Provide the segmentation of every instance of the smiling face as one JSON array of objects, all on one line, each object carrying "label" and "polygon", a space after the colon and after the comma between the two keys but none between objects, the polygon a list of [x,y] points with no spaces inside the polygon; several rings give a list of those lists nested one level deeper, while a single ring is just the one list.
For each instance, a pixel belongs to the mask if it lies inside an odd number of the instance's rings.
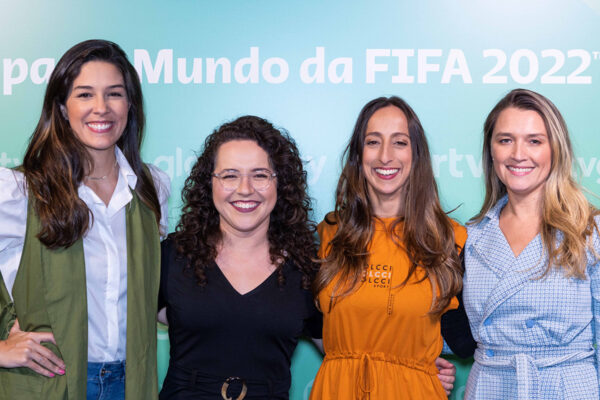
[{"label": "smiling face", "polygon": [[127,124],[129,104],[122,74],[116,66],[110,63],[101,61],[91,61],[82,65],[79,75],[74,81],[64,106],[62,107],[63,115],[67,118],[74,133],[88,150],[93,157],[96,152],[114,151],[114,146],[121,136]]},{"label": "smiling face", "polygon": [[277,199],[277,178],[274,178],[266,189],[257,190],[252,186],[250,174],[260,171],[267,171],[274,172],[270,164],[268,154],[256,142],[249,140],[232,140],[221,145],[216,154],[214,173],[221,175],[228,172],[239,172],[242,176],[239,186],[233,190],[226,190],[217,177],[212,177],[212,195],[214,204],[220,216],[220,226],[222,231],[229,234],[248,236],[256,234],[267,234],[269,223],[270,215],[275,206]]},{"label": "smiling face", "polygon": [[397,210],[393,212],[395,216],[400,212],[403,195],[403,189],[411,170],[412,156],[411,143],[406,115],[398,108],[394,106],[386,106],[376,111],[369,120],[366,128],[362,154],[362,169],[366,180],[372,208],[375,215],[382,217],[389,216],[389,208],[385,207],[388,211],[383,211],[384,203],[397,205]]},{"label": "smiling face", "polygon": [[509,107],[502,111],[499,115],[492,134],[491,143],[491,153],[495,173],[505,186],[510,197],[518,196],[522,198],[533,195],[540,195],[551,170],[552,160],[552,152],[548,134],[542,117],[535,111]]}]

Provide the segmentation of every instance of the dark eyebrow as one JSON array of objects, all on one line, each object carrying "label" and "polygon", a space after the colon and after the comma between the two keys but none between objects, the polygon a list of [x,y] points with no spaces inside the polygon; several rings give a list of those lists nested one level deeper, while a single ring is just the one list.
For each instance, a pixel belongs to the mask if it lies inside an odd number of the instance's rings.
[{"label": "dark eyebrow", "polygon": [[[397,135],[405,136],[410,138],[410,137],[409,133],[403,132],[395,132],[391,134],[392,137],[399,136]],[[382,136],[382,134],[380,132],[376,131],[371,131],[373,132],[367,132],[365,133],[365,137],[369,136],[370,135]]]},{"label": "dark eyebrow", "polygon": [[[261,167],[259,168],[255,168],[251,170],[254,173],[258,172],[273,173],[269,168],[265,168]],[[241,173],[238,169],[232,168],[228,168],[230,169],[224,169],[219,172],[219,174],[228,173]]]},{"label": "dark eyebrow", "polygon": [[[92,86],[82,85],[78,85],[80,86],[73,87],[72,91],[73,90],[92,90],[93,88]],[[125,86],[122,84],[115,84],[117,85],[113,85],[106,87],[109,89],[113,89],[118,88],[125,89]]]}]

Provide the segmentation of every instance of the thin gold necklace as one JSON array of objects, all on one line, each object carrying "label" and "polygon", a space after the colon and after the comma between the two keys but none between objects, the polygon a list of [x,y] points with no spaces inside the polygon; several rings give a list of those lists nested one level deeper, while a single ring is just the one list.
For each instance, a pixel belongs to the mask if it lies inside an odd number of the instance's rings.
[{"label": "thin gold necklace", "polygon": [[113,171],[117,165],[117,160],[115,160],[115,162],[113,166],[109,172],[105,175],[99,177],[87,176],[84,178],[87,180],[91,180],[98,181],[105,180]]}]

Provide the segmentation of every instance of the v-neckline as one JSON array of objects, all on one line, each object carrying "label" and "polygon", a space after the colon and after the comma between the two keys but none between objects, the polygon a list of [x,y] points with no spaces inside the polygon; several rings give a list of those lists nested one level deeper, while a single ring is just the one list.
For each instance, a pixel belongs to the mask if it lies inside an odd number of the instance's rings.
[{"label": "v-neckline", "polygon": [[532,245],[540,235],[539,231],[533,237],[522,249],[519,254],[515,254],[515,252],[502,228],[501,229],[500,223],[502,211],[506,205],[501,208],[496,221],[498,230],[499,230],[511,254],[515,260],[518,260],[521,254],[525,253],[528,248]]},{"label": "v-neckline", "polygon": [[[263,280],[257,285],[253,288],[247,292],[243,293],[240,292],[233,286],[216,261],[214,261],[214,267],[216,268],[217,272],[224,281],[227,286],[239,297],[246,297],[260,291],[262,287],[266,286],[266,284],[270,281],[277,271],[277,267]],[[284,266],[282,264],[282,269]]]},{"label": "v-neckline", "polygon": [[533,237],[519,253],[518,255],[516,254],[515,253],[506,236],[504,232],[501,228],[500,226],[499,219],[498,220],[498,229],[500,232],[504,241],[510,252],[510,253],[515,260],[518,260],[521,255],[525,253],[532,245],[532,243],[536,242],[540,234],[539,232]]}]

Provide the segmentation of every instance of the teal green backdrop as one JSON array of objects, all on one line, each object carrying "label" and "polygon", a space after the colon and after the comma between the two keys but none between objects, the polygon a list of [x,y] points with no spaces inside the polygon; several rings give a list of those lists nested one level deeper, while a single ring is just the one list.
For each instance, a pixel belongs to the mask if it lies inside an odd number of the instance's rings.
[{"label": "teal green backdrop", "polygon": [[[166,171],[172,177],[172,197],[170,201],[170,230],[174,229],[180,210],[180,190],[204,138],[217,126],[242,114],[260,115],[287,129],[297,141],[306,162],[316,221],[332,208],[335,184],[340,171],[340,157],[360,108],[370,99],[383,95],[400,95],[413,106],[426,129],[444,207],[463,224],[479,210],[483,194],[480,159],[482,123],[490,109],[508,90],[523,86],[540,92],[554,101],[568,122],[577,156],[577,172],[581,182],[591,193],[600,194],[600,126],[596,118],[600,112],[600,0],[507,0],[500,2],[469,0],[404,1],[398,0],[211,1],[187,0],[155,1],[142,0],[89,2],[32,0],[21,2],[0,0],[0,122],[0,166],[19,165],[28,139],[38,119],[47,78],[57,60],[73,43],[92,38],[112,39],[123,47],[141,75],[148,118],[147,136],[143,149],[143,158]],[[292,399],[306,399],[321,358],[309,343],[302,342],[294,356]],[[168,356],[168,338],[162,327],[159,336],[160,376],[164,377]],[[459,362],[458,384],[452,398],[461,398],[470,362]],[[599,199],[590,194],[596,206]]]}]

